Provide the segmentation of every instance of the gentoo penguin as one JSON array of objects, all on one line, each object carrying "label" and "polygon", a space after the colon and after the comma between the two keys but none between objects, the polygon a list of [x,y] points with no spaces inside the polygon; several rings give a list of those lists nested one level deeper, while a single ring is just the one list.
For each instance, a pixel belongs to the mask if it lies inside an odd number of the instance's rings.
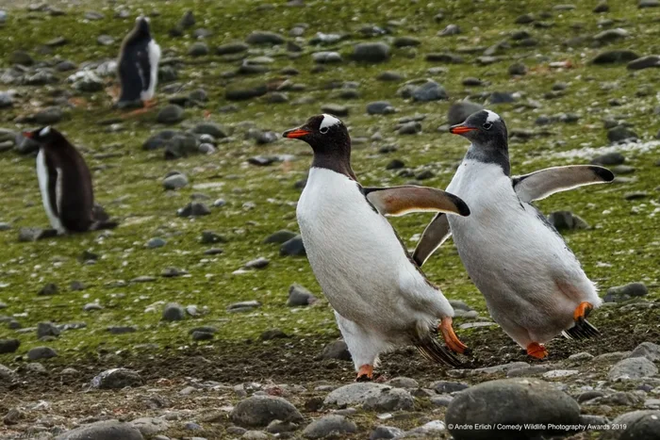
[{"label": "gentoo penguin", "polygon": [[94,203],[92,183],[90,172],[83,158],[73,145],[59,132],[53,128],[49,126],[30,132],[24,132],[23,135],[39,143],[39,150],[36,161],[36,169],[44,208],[52,226],[60,235],[69,232],[82,232],[90,230],[115,228],[117,223],[109,220],[107,215],[100,206]]},{"label": "gentoo penguin", "polygon": [[427,227],[412,257],[420,267],[451,233],[462,261],[470,277],[485,297],[490,314],[506,333],[533,357],[542,359],[548,355],[543,344],[559,334],[580,339],[598,335],[598,331],[585,319],[591,310],[600,306],[602,302],[593,283],[587,277],[577,259],[558,232],[531,203],[557,192],[586,185],[613,181],[614,176],[608,169],[595,166],[571,166],[550,168],[511,178],[506,124],[495,112],[483,110],[470,115],[465,122],[451,127],[451,133],[460,135],[471,141],[468,151],[447,189],[465,200],[472,210],[469,219],[439,214]]},{"label": "gentoo penguin", "polygon": [[158,67],[161,55],[161,50],[159,46],[150,34],[150,21],[148,17],[139,16],[133,29],[123,40],[118,61],[118,73],[121,90],[119,99],[116,105],[120,108],[141,106],[149,107],[153,104],[152,100],[154,96],[158,78]]},{"label": "gentoo penguin", "polygon": [[452,327],[453,308],[438,288],[430,283],[411,260],[401,241],[384,215],[399,215],[412,211],[438,211],[468,216],[470,211],[462,200],[443,191],[417,186],[405,186],[385,188],[362,188],[350,164],[351,142],[346,126],[334,116],[325,114],[311,117],[303,126],[283,132],[284,137],[303,140],[312,147],[314,155],[306,185],[297,206],[297,218],[309,262],[319,283],[335,312],[337,323],[351,354],[359,380],[371,380],[380,353],[399,345],[415,345],[424,356],[432,360],[455,366],[459,360],[433,337],[437,331],[441,332],[449,349],[462,354],[468,349],[456,336]]}]

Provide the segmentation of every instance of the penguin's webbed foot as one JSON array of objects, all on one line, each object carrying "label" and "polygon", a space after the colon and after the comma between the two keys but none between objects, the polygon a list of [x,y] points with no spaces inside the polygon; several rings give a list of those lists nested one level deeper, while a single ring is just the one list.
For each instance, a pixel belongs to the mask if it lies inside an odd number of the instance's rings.
[{"label": "penguin's webbed foot", "polygon": [[369,382],[373,380],[373,366],[371,365],[366,364],[361,366],[360,366],[357,374],[356,381],[357,382]]},{"label": "penguin's webbed foot", "polygon": [[531,342],[527,347],[526,351],[528,355],[537,359],[543,359],[548,356],[548,352],[544,345],[536,342]]},{"label": "penguin's webbed foot", "polygon": [[453,321],[451,317],[443,317],[439,326],[439,329],[442,334],[446,344],[451,350],[457,353],[468,355],[470,354],[470,349],[466,345],[461,342],[455,333],[452,326]]}]

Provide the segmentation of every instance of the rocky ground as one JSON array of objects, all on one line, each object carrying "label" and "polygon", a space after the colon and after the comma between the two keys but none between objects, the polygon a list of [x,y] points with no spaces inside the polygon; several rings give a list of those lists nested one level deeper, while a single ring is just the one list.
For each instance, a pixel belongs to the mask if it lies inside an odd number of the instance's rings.
[{"label": "rocky ground", "polygon": [[[540,423],[543,436],[566,435],[576,438],[657,438],[660,428],[660,243],[657,218],[660,211],[660,105],[657,85],[660,78],[660,4],[657,0],[556,2],[441,1],[421,2],[363,0],[175,2],[62,0],[54,2],[0,1],[0,195],[0,396],[0,438],[122,439],[209,438],[522,438],[513,430],[476,430],[476,424]],[[599,286],[606,303],[590,317],[603,337],[585,342],[553,340],[547,361],[532,361],[490,320],[482,297],[469,280],[450,241],[423,268],[455,304],[457,333],[474,351],[460,370],[445,370],[405,348],[383,357],[377,384],[353,384],[354,372],[330,310],[307,264],[295,220],[295,204],[304,185],[311,152],[301,144],[282,140],[279,133],[322,111],[339,115],[351,129],[354,170],[366,186],[412,183],[445,188],[466,148],[464,139],[447,134],[447,127],[483,106],[498,112],[508,122],[513,173],[521,174],[552,165],[595,162],[609,167],[618,175],[614,183],[555,195],[539,203]],[[120,224],[116,230],[49,238],[34,170],[34,145],[19,132],[52,123],[81,150],[94,174],[96,198]],[[115,60],[122,39],[140,12],[152,16],[153,33],[163,49],[157,108],[133,117],[112,109]],[[412,215],[392,220],[407,246],[413,248],[429,216]]]}]

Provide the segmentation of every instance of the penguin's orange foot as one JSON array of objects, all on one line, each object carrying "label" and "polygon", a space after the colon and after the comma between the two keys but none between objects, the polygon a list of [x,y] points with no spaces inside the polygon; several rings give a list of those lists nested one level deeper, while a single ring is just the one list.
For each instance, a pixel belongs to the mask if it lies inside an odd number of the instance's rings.
[{"label": "penguin's orange foot", "polygon": [[452,322],[453,322],[451,317],[444,317],[440,323],[439,328],[448,347],[453,351],[457,353],[464,354],[469,354],[470,351],[468,347],[460,341],[454,331],[452,326]]},{"label": "penguin's orange foot", "polygon": [[363,382],[372,381],[373,379],[373,366],[371,365],[366,364],[361,366],[360,366],[357,374],[356,381],[357,382]]},{"label": "penguin's orange foot", "polygon": [[581,302],[575,310],[573,318],[575,322],[580,322],[587,318],[590,313],[593,309],[593,305],[588,302]]},{"label": "penguin's orange foot", "polygon": [[157,103],[158,102],[157,99],[151,99],[149,100],[145,100],[144,103],[144,108],[147,109],[154,107]]},{"label": "penguin's orange foot", "polygon": [[548,356],[548,352],[545,347],[541,344],[534,342],[528,345],[526,351],[527,349],[527,355],[539,359],[543,359],[547,357]]}]

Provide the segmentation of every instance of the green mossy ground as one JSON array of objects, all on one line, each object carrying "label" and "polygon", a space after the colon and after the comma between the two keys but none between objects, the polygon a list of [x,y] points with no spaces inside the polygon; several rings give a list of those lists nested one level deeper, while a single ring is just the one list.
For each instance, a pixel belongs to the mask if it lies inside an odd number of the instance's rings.
[{"label": "green mossy ground", "polygon": [[[554,2],[454,1],[419,2],[397,1],[312,1],[304,8],[289,7],[279,0],[272,9],[259,9],[263,2],[230,0],[220,2],[183,0],[166,2],[130,2],[131,14],[160,12],[153,20],[153,32],[167,57],[183,59],[178,81],[189,91],[202,86],[209,94],[210,119],[233,129],[235,141],[219,145],[218,154],[165,162],[161,152],[143,152],[141,143],[163,127],[155,123],[155,112],[125,121],[123,131],[111,134],[98,122],[117,116],[106,93],[80,95],[87,101],[56,126],[82,149],[94,174],[96,197],[122,224],[109,235],[94,233],[27,243],[17,243],[18,227],[47,225],[34,170],[34,159],[9,152],[0,154],[0,221],[13,222],[13,229],[0,233],[0,300],[8,305],[0,314],[13,315],[27,328],[42,321],[87,323],[87,329],[67,331],[49,345],[70,360],[103,350],[115,351],[149,343],[172,347],[192,344],[187,330],[202,325],[218,326],[217,340],[235,341],[258,337],[263,330],[276,327],[300,339],[338,335],[328,302],[306,309],[291,309],[285,306],[289,286],[296,281],[322,296],[305,258],[280,257],[278,246],[261,244],[265,237],[279,229],[297,230],[294,205],[300,195],[293,183],[305,177],[310,157],[304,144],[282,140],[264,147],[244,140],[244,120],[262,128],[281,132],[320,112],[321,103],[342,102],[323,86],[332,80],[359,81],[360,99],[346,102],[351,112],[345,119],[355,137],[381,132],[399,147],[390,155],[377,152],[387,141],[354,145],[353,168],[365,185],[395,185],[409,181],[384,167],[393,158],[403,159],[409,169],[432,169],[436,175],[422,184],[445,188],[467,147],[464,140],[435,130],[445,122],[449,101],[415,105],[395,96],[400,84],[378,82],[377,74],[393,69],[409,79],[429,77],[426,70],[435,65],[424,60],[425,53],[451,51],[464,46],[491,46],[518,29],[528,29],[540,42],[535,48],[508,48],[500,62],[482,67],[473,62],[478,54],[464,54],[467,63],[442,65],[448,71],[433,78],[446,87],[453,102],[480,91],[521,91],[525,96],[518,103],[492,106],[512,129],[533,129],[536,116],[572,112],[580,115],[579,123],[549,125],[550,135],[510,145],[513,173],[524,173],[552,165],[587,162],[583,159],[554,159],[550,154],[585,147],[600,147],[608,144],[601,120],[608,115],[624,117],[645,140],[651,140],[660,128],[654,109],[658,96],[635,96],[642,83],[657,88],[660,71],[654,68],[632,73],[623,66],[595,67],[587,63],[599,50],[588,42],[577,50],[559,44],[571,36],[591,36],[602,30],[596,23],[604,17],[620,19],[632,37],[606,47],[632,49],[644,55],[660,53],[660,10],[638,10],[632,1],[610,1],[610,14],[592,14],[596,1],[580,2],[575,11],[552,11]],[[645,153],[626,152],[627,164],[637,168],[630,182],[587,188],[556,195],[538,205],[545,212],[568,209],[583,217],[593,229],[568,234],[566,238],[591,278],[603,288],[641,280],[650,287],[650,299],[660,299],[660,242],[658,226],[659,147]],[[389,62],[368,67],[348,61],[313,75],[309,45],[299,58],[289,58],[284,47],[274,50],[276,61],[266,76],[226,81],[219,75],[237,66],[213,55],[193,60],[185,54],[193,38],[171,38],[167,33],[188,9],[194,10],[198,25],[215,33],[205,41],[211,46],[244,39],[251,30],[270,30],[286,35],[295,23],[309,23],[305,39],[317,32],[355,32],[367,22],[382,26],[391,20],[399,22],[395,36],[417,36],[423,44],[415,49],[395,49]],[[0,29],[0,55],[6,68],[9,53],[24,48],[41,61],[58,56],[78,63],[116,57],[122,36],[132,27],[134,17],[118,20],[106,5],[66,9],[66,16],[52,17],[45,13],[11,9],[9,22]],[[227,104],[224,87],[280,79],[279,70],[289,65],[301,71],[292,81],[308,85],[306,92],[290,93],[291,100],[305,94],[318,99],[313,105],[269,104],[261,99],[238,103],[239,111],[222,115],[215,110]],[[426,274],[452,299],[461,299],[486,315],[484,300],[469,280],[451,243],[447,243],[425,266]],[[54,86],[18,88],[25,96],[15,108],[0,112],[2,127],[17,130],[30,127],[14,124],[14,118],[48,106],[52,90],[71,87],[64,81]],[[195,192],[227,200],[227,205],[193,221],[175,216]],[[173,324],[161,323],[162,303],[172,301],[209,308],[204,316]],[[412,215],[391,220],[409,247],[431,217]],[[275,166],[260,168],[246,164],[250,156],[286,153],[300,157],[288,167]],[[222,256],[206,257],[199,236],[206,229],[228,236]],[[422,135],[398,136],[393,131],[398,118],[426,113]],[[160,181],[170,169],[186,172],[192,184],[177,193],[164,192]],[[551,11],[547,29],[513,23],[522,13]],[[365,114],[366,102],[388,99],[400,112],[385,117]],[[19,337],[19,355],[40,344],[34,332],[20,334],[2,327],[0,337]],[[229,314],[225,308],[234,301],[258,299],[264,306],[251,314]],[[239,275],[231,274],[246,262],[261,255],[272,260],[267,269]],[[59,35],[70,41],[50,55],[36,55],[36,47]],[[549,101],[542,97],[557,82],[569,83],[566,95]],[[138,332],[113,337],[105,330],[109,325],[137,325]],[[169,266],[187,269],[191,276],[166,280],[158,275]],[[204,120],[204,109],[189,107],[183,129]],[[506,71],[513,62],[525,62],[530,73],[514,80]],[[103,256],[95,265],[83,265],[76,259],[85,249]],[[464,33],[449,38],[435,35],[449,23],[459,24]],[[36,296],[45,283],[58,283],[61,293],[47,297]],[[83,23],[83,12],[92,9],[106,13],[105,20]],[[467,88],[460,81],[471,75],[492,83],[488,86]],[[97,35],[110,34],[118,40],[111,48],[95,44]],[[168,240],[164,248],[147,250],[145,243],[155,236]],[[357,37],[332,47],[347,58]],[[548,62],[570,60],[575,68],[563,70],[548,68]],[[626,201],[625,192],[648,191],[647,199]],[[155,282],[130,284],[130,280],[143,274],[159,277]],[[520,108],[529,98],[541,102],[541,110]],[[83,304],[99,301],[102,311],[83,312]],[[73,279],[88,286],[82,293],[68,290]],[[224,183],[220,188],[195,189],[195,184]],[[120,156],[98,160],[92,155],[112,152]],[[437,24],[432,17],[444,9],[446,19]],[[129,283],[126,287],[107,287],[120,279]],[[609,107],[609,99],[621,99],[623,106]],[[603,89],[605,82],[616,82],[616,88]],[[2,355],[0,362],[11,362],[13,355]],[[257,205],[253,210],[242,207],[248,201]],[[145,309],[156,302],[155,312],[145,313]],[[160,94],[161,107],[168,98]]]}]

